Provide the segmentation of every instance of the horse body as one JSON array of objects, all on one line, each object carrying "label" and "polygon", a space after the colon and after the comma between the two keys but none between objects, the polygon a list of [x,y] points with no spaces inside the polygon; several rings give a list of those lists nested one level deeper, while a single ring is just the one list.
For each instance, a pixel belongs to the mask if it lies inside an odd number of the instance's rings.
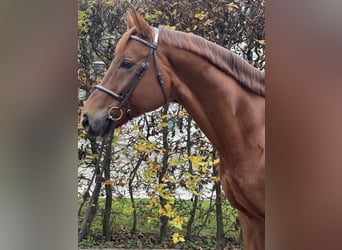
[{"label": "horse body", "polygon": [[160,54],[166,55],[164,64],[171,73],[170,78],[172,85],[170,96],[171,100],[179,103],[186,109],[218,151],[220,156],[220,179],[225,193],[231,204],[239,210],[239,216],[243,231],[246,249],[264,249],[264,231],[265,191],[264,187],[265,179],[265,125],[264,121],[265,107],[265,98],[245,90],[235,80],[201,57],[190,52],[176,48],[171,42],[163,41],[161,32],[160,39]]},{"label": "horse body", "polygon": [[[185,108],[218,151],[220,158],[220,179],[225,193],[230,203],[238,209],[238,214],[243,233],[245,248],[249,250],[264,249],[265,223],[265,150],[265,106],[263,74],[230,52],[199,37],[179,32],[171,31],[160,28],[158,47],[154,61],[158,60],[158,66],[148,68],[125,105],[119,105],[120,109],[129,110],[133,117],[155,109],[163,104],[163,97],[166,91],[168,101],[178,102]],[[132,16],[128,16],[128,30],[118,44],[115,57],[103,80],[101,85],[120,94],[130,82],[134,81],[134,71],[145,59],[149,49],[139,41],[130,40],[131,35],[135,34],[148,41],[153,41],[157,35],[147,23],[132,8]],[[88,132],[95,135],[104,135],[108,121],[107,111],[112,107],[117,107],[118,101],[108,96],[108,92],[94,91],[87,101],[83,111],[83,124]],[[118,126],[124,124],[130,118],[121,111],[120,119],[116,120]],[[164,91],[160,92],[155,75],[162,73],[164,82],[158,81]],[[151,55],[154,45],[148,43]],[[127,65],[127,60],[131,61],[132,65]]]}]

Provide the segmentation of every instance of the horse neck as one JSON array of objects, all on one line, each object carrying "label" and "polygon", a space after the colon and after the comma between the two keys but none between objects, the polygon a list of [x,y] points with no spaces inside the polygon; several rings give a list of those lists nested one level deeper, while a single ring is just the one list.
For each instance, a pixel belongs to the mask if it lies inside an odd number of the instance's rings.
[{"label": "horse neck", "polygon": [[[256,95],[245,90],[233,79],[199,56],[187,51],[169,45],[164,47],[164,53],[166,54],[168,66],[167,66],[171,81],[171,98],[183,106],[188,112],[208,138],[221,153],[228,151],[234,155],[246,151],[246,147],[251,147],[250,136],[254,136],[259,133],[263,126],[264,98]],[[257,138],[257,142],[264,139]]]}]

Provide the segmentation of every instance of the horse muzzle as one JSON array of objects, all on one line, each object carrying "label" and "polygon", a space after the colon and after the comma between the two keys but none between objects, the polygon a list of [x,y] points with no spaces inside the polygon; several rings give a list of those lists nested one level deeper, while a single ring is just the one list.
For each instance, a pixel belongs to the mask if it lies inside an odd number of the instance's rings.
[{"label": "horse muzzle", "polygon": [[103,137],[107,136],[110,132],[111,131],[111,127],[116,125],[114,121],[111,119],[107,119],[109,118],[104,116],[98,117],[93,117],[89,114],[87,113],[83,113],[81,123],[86,133],[91,137]]}]

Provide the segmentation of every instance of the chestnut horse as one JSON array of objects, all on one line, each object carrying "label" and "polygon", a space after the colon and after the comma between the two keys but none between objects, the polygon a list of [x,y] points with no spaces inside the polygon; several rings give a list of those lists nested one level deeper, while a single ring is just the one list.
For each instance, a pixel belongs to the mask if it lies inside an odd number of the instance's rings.
[{"label": "chestnut horse", "polygon": [[101,83],[89,97],[82,111],[82,124],[89,135],[102,137],[109,134],[111,125],[120,126],[132,118],[153,110],[168,102],[177,102],[185,108],[218,151],[220,158],[220,180],[227,198],[232,205],[237,208],[239,221],[241,225],[245,249],[251,250],[264,249],[265,245],[265,124],[265,93],[264,74],[233,53],[196,35],[159,28],[153,28],[136,12],[134,8],[130,6],[131,10],[127,15],[127,30],[119,41],[115,50],[115,56]]}]

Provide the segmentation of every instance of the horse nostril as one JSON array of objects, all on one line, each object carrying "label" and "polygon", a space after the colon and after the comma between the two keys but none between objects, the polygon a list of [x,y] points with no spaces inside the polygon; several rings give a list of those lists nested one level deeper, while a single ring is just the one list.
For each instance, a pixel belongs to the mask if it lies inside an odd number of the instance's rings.
[{"label": "horse nostril", "polygon": [[82,125],[86,130],[89,126],[89,120],[87,115],[85,114],[83,114]]}]

